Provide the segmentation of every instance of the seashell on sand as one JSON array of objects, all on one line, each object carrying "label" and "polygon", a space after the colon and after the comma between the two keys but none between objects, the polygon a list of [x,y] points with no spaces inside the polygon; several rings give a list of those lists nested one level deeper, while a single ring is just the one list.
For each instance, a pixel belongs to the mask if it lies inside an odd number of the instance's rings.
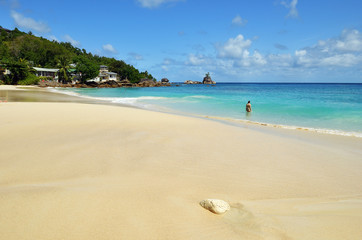
[{"label": "seashell on sand", "polygon": [[200,202],[200,204],[201,206],[210,211],[216,214],[222,214],[229,210],[230,210],[230,205],[226,202],[222,200],[216,199],[206,199]]}]

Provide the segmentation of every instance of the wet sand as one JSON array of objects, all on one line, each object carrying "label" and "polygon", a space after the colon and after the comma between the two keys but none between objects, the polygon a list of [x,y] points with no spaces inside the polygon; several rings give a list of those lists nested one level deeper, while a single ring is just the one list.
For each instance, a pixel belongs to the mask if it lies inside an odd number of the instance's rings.
[{"label": "wet sand", "polygon": [[49,89],[30,86],[12,86],[4,85],[0,87],[0,101],[11,102],[66,102],[89,103],[96,103],[101,104],[102,102],[96,100],[67,95],[55,92],[50,92]]}]

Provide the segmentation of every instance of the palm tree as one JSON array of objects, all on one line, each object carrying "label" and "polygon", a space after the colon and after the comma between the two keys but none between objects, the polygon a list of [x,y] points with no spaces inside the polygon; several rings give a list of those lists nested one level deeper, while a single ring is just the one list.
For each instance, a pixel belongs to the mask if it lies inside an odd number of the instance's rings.
[{"label": "palm tree", "polygon": [[68,82],[69,78],[68,74],[68,70],[70,66],[69,65],[69,59],[65,56],[61,56],[60,58],[59,56],[57,67],[58,65],[59,71],[59,81],[62,81],[64,83]]},{"label": "palm tree", "polygon": [[19,58],[19,63],[25,65],[28,72],[28,73],[35,74],[36,71],[33,69],[33,65],[34,65],[33,61],[29,61],[24,58]]}]

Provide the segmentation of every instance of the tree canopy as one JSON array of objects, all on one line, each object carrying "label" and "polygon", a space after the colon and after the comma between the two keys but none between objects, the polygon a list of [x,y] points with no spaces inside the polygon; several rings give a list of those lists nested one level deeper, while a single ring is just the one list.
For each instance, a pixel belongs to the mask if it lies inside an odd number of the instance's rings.
[{"label": "tree canopy", "polygon": [[61,42],[53,41],[40,37],[34,36],[31,32],[27,33],[21,32],[16,28],[9,32],[0,28],[0,64],[10,69],[15,75],[11,76],[11,83],[15,84],[29,74],[28,70],[20,60],[22,59],[30,63],[35,67],[56,68],[60,68],[60,78],[63,82],[68,81],[68,76],[65,72],[71,63],[76,64],[76,72],[81,73],[81,81],[94,78],[98,75],[99,65],[107,65],[110,71],[117,73],[120,79],[127,79],[134,83],[138,83],[141,79],[146,78],[154,79],[147,71],[141,72],[133,66],[126,63],[122,60],[95,55],[85,50],[73,46],[68,42]]}]

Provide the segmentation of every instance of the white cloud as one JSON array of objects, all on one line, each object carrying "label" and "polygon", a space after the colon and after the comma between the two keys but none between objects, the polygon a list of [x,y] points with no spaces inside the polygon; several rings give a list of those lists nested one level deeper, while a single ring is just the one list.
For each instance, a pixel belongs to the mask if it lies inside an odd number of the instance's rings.
[{"label": "white cloud", "polygon": [[249,54],[248,49],[252,43],[250,39],[245,40],[243,36],[244,35],[239,34],[236,38],[230,38],[225,44],[221,46],[217,46],[218,56],[222,58],[240,58],[244,57]]},{"label": "white cloud", "polygon": [[336,49],[343,51],[362,51],[362,37],[361,33],[357,30],[344,30],[340,38],[337,42],[336,45]]},{"label": "white cloud", "polygon": [[271,55],[267,55],[266,58],[267,64],[273,68],[277,67],[278,68],[283,68],[290,67],[293,65],[294,57],[290,54],[269,54]]},{"label": "white cloud", "polygon": [[207,60],[204,55],[197,55],[191,54],[188,56],[188,60],[186,62],[187,65],[195,65],[193,66],[205,64],[207,61]]},{"label": "white cloud", "polygon": [[298,66],[302,66],[307,67],[316,66],[316,59],[311,57],[311,53],[304,49],[302,50],[296,50],[295,53],[295,62],[297,65]]},{"label": "white cloud", "polygon": [[361,33],[357,30],[344,30],[338,38],[333,38],[325,40],[320,40],[316,45],[299,50],[295,52],[296,62],[297,64],[308,67],[313,66],[317,67],[322,66],[331,66],[350,67],[358,65],[362,62],[362,37]]},{"label": "white cloud", "polygon": [[339,36],[341,37],[324,40],[320,40],[316,46],[313,47],[323,52],[327,53],[336,52],[334,51],[343,52],[358,52],[362,51],[362,37],[361,33],[357,30],[343,30],[341,36]]},{"label": "white cloud", "polygon": [[165,58],[163,61],[163,63],[161,65],[161,69],[164,71],[169,71],[169,67],[172,65],[174,66],[179,64],[173,59],[169,58]]},{"label": "white cloud", "polygon": [[118,52],[111,44],[107,44],[102,46],[103,51],[107,54],[118,54]]},{"label": "white cloud", "polygon": [[243,36],[239,34],[235,39],[231,38],[223,45],[217,47],[219,57],[232,61],[236,66],[252,68],[254,66],[258,67],[263,66],[267,68],[280,67],[295,69],[312,68],[339,67],[343,68],[350,67],[358,67],[362,62],[362,34],[357,30],[353,29],[351,30],[344,30],[339,37],[329,39],[325,40],[321,40],[315,45],[296,50],[293,55],[289,54],[272,55],[274,54],[264,55],[256,50],[251,55],[249,49],[252,42],[249,40],[245,40]]},{"label": "white cloud", "polygon": [[14,20],[17,26],[25,28],[30,30],[39,32],[43,33],[51,31],[51,30],[48,25],[42,22],[34,20],[34,19],[26,17],[19,13],[13,10],[11,12],[11,16]]},{"label": "white cloud", "polygon": [[163,65],[169,65],[174,63],[174,60],[169,58],[166,58],[165,60],[164,58]]},{"label": "white cloud", "polygon": [[263,55],[255,50],[251,56],[249,49],[252,43],[252,41],[243,37],[240,33],[236,38],[230,38],[225,44],[221,46],[217,46],[216,49],[218,52],[218,57],[223,58],[234,60],[234,65],[244,67],[254,66],[258,65],[258,66],[267,64],[267,61]]},{"label": "white cloud", "polygon": [[299,16],[298,11],[296,7],[296,6],[298,2],[298,0],[291,0],[288,4],[286,1],[282,1],[281,4],[287,8],[288,10],[289,8],[289,12],[287,16],[288,17],[297,18]]},{"label": "white cloud", "polygon": [[254,51],[252,55],[247,51],[243,56],[241,59],[235,61],[235,65],[241,67],[260,66],[267,64],[267,60],[266,59],[262,54],[257,51]]},{"label": "white cloud", "polygon": [[354,65],[362,59],[358,59],[358,57],[352,54],[338,54],[340,55],[336,55],[328,57],[321,59],[320,64],[320,65],[325,66],[337,66],[348,67]]},{"label": "white cloud", "polygon": [[66,42],[70,42],[74,47],[80,47],[80,42],[75,40],[70,36],[69,35],[65,35],[64,38],[66,41]]},{"label": "white cloud", "polygon": [[305,50],[296,50],[295,52],[295,56],[300,57],[304,57],[307,53],[307,51]]},{"label": "white cloud", "polygon": [[232,24],[236,26],[244,26],[247,22],[247,20],[243,19],[238,15],[232,20]]},{"label": "white cloud", "polygon": [[263,65],[267,64],[267,62],[263,55],[261,54],[257,51],[255,51],[252,58],[254,63],[258,65]]},{"label": "white cloud", "polygon": [[51,41],[55,41],[59,42],[59,40],[53,35],[51,35],[51,37],[50,35],[48,39]]},{"label": "white cloud", "polygon": [[139,61],[144,59],[142,55],[139,54],[134,52],[131,52],[127,55],[131,56],[132,59],[135,60]]},{"label": "white cloud", "polygon": [[137,0],[141,5],[142,7],[149,8],[154,8],[160,6],[162,4],[169,2],[176,2],[181,0]]},{"label": "white cloud", "polygon": [[[215,45],[216,54],[198,54],[197,51],[186,55],[183,62],[177,62],[166,59],[159,67],[165,71],[175,72],[175,69],[182,69],[184,76],[197,76],[207,72],[211,71],[220,76],[226,76],[228,81],[233,80],[244,79],[260,81],[261,77],[268,81],[271,80],[290,81],[295,80],[312,81],[316,80],[320,81],[322,75],[327,81],[333,78],[342,80],[342,76],[348,75],[352,76],[361,71],[362,61],[362,34],[356,30],[345,30],[337,37],[326,39],[322,39],[313,45],[298,49],[291,53],[279,54],[270,54],[261,52],[256,50],[252,50],[253,41],[246,39],[241,35],[231,38],[223,43]],[[360,82],[361,77],[357,77]]]}]

